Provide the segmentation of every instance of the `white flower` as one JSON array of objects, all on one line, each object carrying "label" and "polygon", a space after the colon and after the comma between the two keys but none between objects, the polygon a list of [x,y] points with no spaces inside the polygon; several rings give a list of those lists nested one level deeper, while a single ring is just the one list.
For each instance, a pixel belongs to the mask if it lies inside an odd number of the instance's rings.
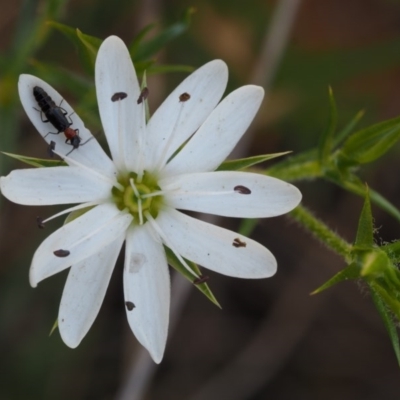
[{"label": "white flower", "polygon": [[[68,346],[75,348],[87,333],[99,312],[121,245],[126,241],[124,276],[124,289],[127,317],[133,333],[157,363],[161,362],[165,347],[169,320],[170,286],[169,272],[163,244],[169,247],[184,264],[183,257],[211,270],[234,277],[249,278],[271,277],[276,272],[276,260],[268,250],[256,242],[231,231],[197,220],[177,210],[189,210],[232,217],[249,218],[270,217],[284,214],[297,206],[302,196],[294,186],[273,178],[253,173],[235,172],[213,172],[230,153],[253,119],[263,99],[263,89],[252,85],[241,87],[220,101],[227,83],[227,68],[224,62],[215,60],[198,69],[183,81],[164,102],[146,125],[144,103],[138,101],[141,91],[127,48],[119,38],[112,36],[105,40],[99,50],[96,62],[96,89],[101,119],[112,157],[108,157],[91,134],[61,95],[39,78],[22,74],[19,81],[19,93],[23,107],[34,125],[48,143],[55,142],[55,152],[67,162],[69,166],[16,170],[0,180],[2,193],[12,202],[28,205],[80,204],[57,215],[86,208],[79,217],[61,227],[44,241],[35,253],[30,270],[30,283],[34,287],[42,280],[71,266],[60,304],[58,321],[61,337]],[[73,151],[63,133],[53,134],[56,130],[40,111],[32,90],[37,86],[44,89],[56,104],[64,109],[73,122],[71,128],[80,130],[81,146]],[[171,159],[179,147],[187,141],[186,145]]]}]

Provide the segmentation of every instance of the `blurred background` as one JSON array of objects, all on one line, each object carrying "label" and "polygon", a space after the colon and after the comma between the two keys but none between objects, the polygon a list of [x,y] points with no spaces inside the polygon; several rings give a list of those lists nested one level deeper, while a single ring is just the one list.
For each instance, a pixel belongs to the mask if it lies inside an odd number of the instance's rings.
[{"label": "blurred background", "polygon": [[[80,346],[73,351],[63,344],[57,331],[48,336],[56,318],[67,271],[45,280],[34,290],[28,284],[28,270],[33,253],[44,238],[61,224],[62,220],[50,221],[44,231],[36,228],[36,215],[50,216],[59,209],[50,207],[35,208],[15,205],[2,197],[0,226],[0,399],[121,399],[177,400],[350,399],[398,399],[400,391],[399,369],[388,336],[365,288],[354,283],[343,283],[319,295],[309,296],[311,292],[344,266],[343,261],[328,251],[287,217],[261,220],[251,236],[272,250],[278,261],[278,273],[272,279],[247,281],[210,273],[210,286],[223,308],[218,309],[188,283],[174,276],[172,322],[164,360],[157,368],[137,343],[126,321],[122,288],[123,256],[119,260],[99,316]],[[256,120],[237,150],[239,157],[292,150],[296,154],[315,146],[327,123],[329,106],[328,86],[332,86],[338,105],[340,127],[362,109],[366,111],[360,127],[398,116],[400,111],[400,0],[192,0],[164,0],[0,1],[0,150],[29,156],[46,157],[46,147],[22,110],[17,93],[17,82],[19,73],[32,73],[51,83],[75,108],[92,132],[101,130],[95,102],[92,72],[84,68],[74,45],[58,30],[46,24],[46,19],[60,22],[102,39],[114,33],[129,43],[147,24],[157,23],[149,38],[178,21],[189,7],[194,9],[188,29],[151,58],[156,60],[155,65],[178,64],[197,67],[214,58],[222,58],[229,66],[230,78],[227,92],[245,84],[256,83],[265,87],[267,95]],[[303,193],[305,205],[348,241],[353,243],[363,200],[321,180],[297,183]],[[400,204],[399,147],[363,170],[362,179],[396,205]],[[175,72],[149,76],[150,105],[153,112],[169,92],[187,73]],[[377,241],[381,243],[400,238],[398,222],[374,206]],[[2,176],[23,165],[2,155],[0,160]],[[239,221],[224,218],[217,222],[231,229],[238,229]]]}]

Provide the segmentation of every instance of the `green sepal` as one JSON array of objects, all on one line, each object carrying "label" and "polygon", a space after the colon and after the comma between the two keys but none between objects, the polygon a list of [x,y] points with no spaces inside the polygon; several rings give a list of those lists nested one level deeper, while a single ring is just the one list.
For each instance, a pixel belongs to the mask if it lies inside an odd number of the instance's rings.
[{"label": "green sepal", "polygon": [[367,186],[366,190],[366,194],[364,203],[362,211],[359,219],[356,239],[355,244],[357,246],[364,246],[366,247],[374,245],[373,234],[373,220],[369,195],[369,191]]},{"label": "green sepal", "polygon": [[56,319],[50,331],[49,336],[49,338],[58,327],[58,319]]},{"label": "green sepal", "polygon": [[360,270],[359,266],[355,263],[352,263],[339,272],[326,282],[318,288],[311,293],[311,295],[317,294],[343,281],[353,280],[359,278],[360,276]]},{"label": "green sepal", "polygon": [[179,21],[162,30],[158,35],[148,41],[144,43],[140,40],[138,45],[135,44],[134,47],[135,52],[131,54],[134,62],[148,59],[155,55],[159,51],[164,48],[167,44],[176,38],[181,35],[189,28],[191,20],[191,15],[195,12],[195,8],[190,8],[186,10],[186,11],[182,19]]},{"label": "green sepal", "polygon": [[64,225],[70,222],[71,222],[84,214],[96,206],[90,206],[77,210],[70,212],[64,221]]},{"label": "green sepal", "polygon": [[359,247],[355,246],[352,253],[361,268],[360,276],[370,279],[376,279],[384,277],[389,278],[389,280],[393,280],[398,281],[396,274],[394,272],[393,265],[387,254],[378,247],[374,248],[367,248]]},{"label": "green sepal", "polygon": [[337,109],[335,100],[332,89],[333,88],[329,87],[329,97],[330,109],[328,125],[326,130],[322,133],[319,144],[318,149],[319,155],[319,159],[322,165],[328,162],[332,148],[333,138],[336,129],[337,121]]},{"label": "green sepal", "polygon": [[337,155],[337,160],[339,164],[346,165],[355,165],[368,163],[377,159],[387,152],[400,138],[400,116],[371,126],[356,132],[349,137],[344,143]]},{"label": "green sepal", "polygon": [[[213,303],[218,307],[222,308],[217,300],[206,283],[194,284],[194,282],[197,278],[197,276],[189,271],[187,269],[178,259],[172,251],[172,250],[165,246],[164,247],[167,258],[168,264],[180,273],[194,285],[201,292]],[[185,261],[188,265],[194,271],[200,276],[201,272],[196,264],[192,262],[185,259]]]},{"label": "green sepal", "polygon": [[42,159],[34,157],[30,157],[9,153],[5,152],[1,152],[4,154],[8,156],[24,163],[31,166],[36,167],[48,167],[65,166],[68,164],[62,160]]},{"label": "green sepal", "polygon": [[393,319],[384,302],[378,292],[375,290],[373,285],[369,285],[372,299],[377,310],[381,317],[389,336],[396,356],[398,364],[400,365],[400,350],[399,339],[395,323]]},{"label": "green sepal", "polygon": [[278,157],[291,153],[290,150],[286,152],[276,153],[272,154],[262,155],[239,159],[233,160],[228,160],[222,163],[215,171],[230,171],[241,170]]},{"label": "green sepal", "polygon": [[[147,97],[144,101],[145,111],[145,115],[146,125],[150,118],[150,111],[148,102],[148,98]],[[146,69],[143,74],[141,85],[141,90],[145,89],[143,88],[148,88],[147,83],[147,76]]]}]

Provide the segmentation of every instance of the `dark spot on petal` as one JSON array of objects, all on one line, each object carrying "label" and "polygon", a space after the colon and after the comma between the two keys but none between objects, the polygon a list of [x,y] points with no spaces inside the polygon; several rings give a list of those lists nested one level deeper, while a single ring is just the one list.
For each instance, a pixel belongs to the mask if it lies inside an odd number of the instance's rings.
[{"label": "dark spot on petal", "polygon": [[138,98],[137,103],[137,104],[141,104],[142,102],[148,98],[149,92],[149,90],[146,86],[141,92]]},{"label": "dark spot on petal", "polygon": [[203,275],[198,278],[194,279],[193,284],[198,285],[204,283],[209,280],[209,276]]},{"label": "dark spot on petal", "polygon": [[70,255],[70,251],[61,249],[55,251],[52,253],[56,256],[61,258],[66,257]]},{"label": "dark spot on petal", "polygon": [[185,102],[189,100],[191,96],[186,92],[184,93],[182,93],[179,97],[179,101],[181,102]]},{"label": "dark spot on petal", "polygon": [[128,311],[132,311],[135,307],[134,303],[129,301],[126,301],[125,304]]},{"label": "dark spot on petal", "polygon": [[43,222],[43,218],[39,216],[37,216],[36,219],[38,228],[43,229],[45,228],[45,226]]},{"label": "dark spot on petal", "polygon": [[245,194],[246,195],[251,194],[251,190],[248,188],[242,185],[238,185],[234,187],[234,191],[241,194]]},{"label": "dark spot on petal", "polygon": [[240,240],[240,238],[235,238],[233,241],[232,245],[237,248],[244,247],[248,246],[247,245],[247,243],[243,241]]},{"label": "dark spot on petal", "polygon": [[123,92],[116,92],[116,94],[115,92],[111,98],[111,101],[114,102],[119,101],[117,100],[122,100],[126,98],[128,96],[127,93]]}]

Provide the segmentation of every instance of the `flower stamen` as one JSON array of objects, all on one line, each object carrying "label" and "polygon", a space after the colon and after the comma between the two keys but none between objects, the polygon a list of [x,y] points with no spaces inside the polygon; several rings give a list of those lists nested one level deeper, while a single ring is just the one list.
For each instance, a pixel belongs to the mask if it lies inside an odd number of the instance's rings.
[{"label": "flower stamen", "polygon": [[132,189],[136,198],[137,198],[138,209],[139,221],[139,225],[143,225],[143,219],[142,200],[142,196],[136,186],[133,178],[130,178],[129,182]]},{"label": "flower stamen", "polygon": [[[140,94],[140,95],[137,101],[137,104],[141,104],[142,114],[142,121],[146,121],[146,101],[149,94],[149,89],[146,87],[144,87]],[[140,183],[142,182],[144,174],[144,171],[143,152],[139,152],[139,155],[137,163],[137,182]],[[138,135],[138,144],[139,148],[143,148],[144,133],[144,129],[141,129]]]},{"label": "flower stamen", "polygon": [[79,210],[86,208],[92,207],[98,205],[105,202],[102,202],[104,201],[98,200],[100,201],[83,203],[73,207],[67,209],[55,214],[44,220],[40,220],[40,225],[43,225],[43,229],[44,228],[44,224],[51,220],[63,215]]},{"label": "flower stamen", "polygon": [[90,239],[95,236],[104,229],[105,229],[109,227],[111,222],[116,219],[121,218],[121,214],[128,214],[128,212],[123,212],[116,215],[107,221],[96,229],[92,231],[88,234],[82,237],[78,240],[73,243],[69,246],[69,249],[72,249],[82,243]]},{"label": "flower stamen", "polygon": [[152,197],[161,196],[165,195],[166,191],[161,190],[159,191],[158,191],[146,194],[141,195],[142,200],[143,199],[146,199]]},{"label": "flower stamen", "polygon": [[171,145],[172,139],[175,136],[171,133],[175,131],[177,126],[180,121],[181,116],[185,103],[185,101],[181,101],[179,98],[180,109],[175,122],[173,126],[167,141],[163,149],[163,151],[156,166],[155,171],[160,171],[165,164],[167,160],[166,159],[168,153]]},{"label": "flower stamen", "polygon": [[90,168],[85,165],[80,163],[74,159],[71,158],[67,156],[61,154],[55,150],[53,150],[53,153],[57,155],[62,159],[67,161],[69,165],[74,165],[79,167],[83,169],[100,178],[104,181],[110,184],[118,189],[118,190],[123,191],[124,187],[119,183],[115,180],[108,177],[100,173],[96,170]]}]

